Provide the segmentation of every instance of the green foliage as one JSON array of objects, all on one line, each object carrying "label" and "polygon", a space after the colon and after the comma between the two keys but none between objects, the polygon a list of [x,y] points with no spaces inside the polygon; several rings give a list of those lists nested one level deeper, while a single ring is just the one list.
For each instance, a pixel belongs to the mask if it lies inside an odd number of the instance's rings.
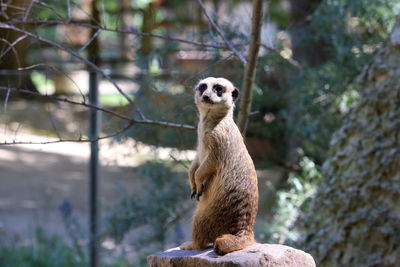
[{"label": "green foliage", "polygon": [[182,179],[187,177],[181,177],[172,171],[171,167],[161,162],[152,162],[150,161],[136,169],[135,174],[139,179],[141,188],[133,193],[123,192],[120,201],[112,208],[110,213],[107,217],[106,222],[108,226],[109,234],[118,241],[122,241],[126,233],[132,229],[137,229],[138,227],[147,225],[151,229],[145,233],[141,234],[138,250],[145,245],[155,241],[163,244],[166,239],[167,230],[176,224],[181,217],[185,212],[182,200],[187,199],[189,192],[187,185]]},{"label": "green foliage", "polygon": [[[356,81],[357,76],[361,73],[363,67],[368,63],[377,47],[381,45],[393,25],[394,19],[399,10],[400,1],[396,0],[353,1],[347,0],[327,0],[321,2],[313,13],[308,18],[309,22],[294,31],[286,34],[296,34],[296,38],[292,38],[292,47],[306,52],[305,58],[315,62],[311,64],[306,60],[301,60],[302,70],[297,70],[271,53],[267,53],[259,59],[259,68],[256,82],[260,89],[254,88],[254,101],[252,109],[260,111],[262,115],[272,113],[275,119],[272,123],[265,123],[262,117],[250,121],[248,135],[271,140],[273,144],[280,144],[291,140],[297,146],[302,148],[308,156],[313,157],[319,164],[324,160],[332,133],[339,126],[349,107],[357,99],[360,88]],[[286,146],[274,145],[274,149],[281,150],[288,153]],[[291,47],[283,41],[281,46],[286,47]],[[276,19],[271,14],[271,19]]]},{"label": "green foliage", "polygon": [[8,238],[0,238],[0,266],[9,267],[17,266],[20,267],[67,267],[71,266],[82,267],[86,266],[85,259],[79,257],[75,250],[69,247],[60,237],[54,235],[49,238],[41,227],[36,230],[35,244],[26,245],[20,244],[15,241]]},{"label": "green foliage", "polygon": [[287,184],[285,188],[277,192],[277,200],[276,205],[274,208],[274,214],[272,219],[267,221],[263,226],[258,229],[257,234],[260,240],[267,242],[294,245],[298,242],[301,235],[304,232],[301,226],[301,222],[308,211],[310,201],[313,197],[317,187],[321,179],[321,174],[319,166],[314,163],[311,159],[305,156],[303,151],[297,150],[301,158],[300,162],[301,172],[299,173],[291,172],[287,181]]},{"label": "green foliage", "polygon": [[[36,230],[34,239],[31,241],[23,240],[6,232],[0,232],[0,266],[5,267],[84,267],[88,265],[84,256],[80,253],[76,251],[76,247],[70,247],[63,238],[57,235],[51,235],[50,237],[44,228],[39,227]],[[108,257],[107,264],[103,264],[100,266],[109,267],[129,266],[126,258],[112,256]]]},{"label": "green foliage", "polygon": [[390,31],[397,13],[400,1],[379,0],[367,1],[358,1],[341,0],[337,1],[323,1],[313,15],[310,25],[304,29],[301,42],[317,42],[324,46],[324,50],[327,58],[322,64],[315,67],[308,67],[289,81],[292,88],[296,88],[289,97],[296,99],[295,117],[289,119],[293,123],[291,131],[302,140],[301,145],[306,152],[314,157],[326,152],[332,132],[338,127],[344,112],[348,110],[344,105],[351,105],[354,99],[359,94],[353,93],[360,89],[355,80],[365,64],[371,59],[373,51],[378,47]]}]

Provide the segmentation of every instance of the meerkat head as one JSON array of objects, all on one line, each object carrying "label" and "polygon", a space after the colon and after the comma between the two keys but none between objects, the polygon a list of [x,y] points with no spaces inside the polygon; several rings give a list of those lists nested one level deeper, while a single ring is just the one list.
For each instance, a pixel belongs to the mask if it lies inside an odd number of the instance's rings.
[{"label": "meerkat head", "polygon": [[199,109],[230,109],[234,107],[234,103],[238,98],[239,94],[239,90],[228,80],[224,78],[219,78],[209,77],[200,81],[195,88],[195,102]]}]

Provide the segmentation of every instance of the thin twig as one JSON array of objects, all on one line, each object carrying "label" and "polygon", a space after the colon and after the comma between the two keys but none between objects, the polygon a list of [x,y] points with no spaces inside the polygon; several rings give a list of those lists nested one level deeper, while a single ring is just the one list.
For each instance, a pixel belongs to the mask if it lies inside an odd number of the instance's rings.
[{"label": "thin twig", "polygon": [[51,113],[50,110],[49,104],[45,106],[47,107],[47,109],[48,117],[49,115],[50,122],[54,131],[59,139],[62,140],[62,138],[60,134],[57,129],[54,119],[54,118]]},{"label": "thin twig", "polygon": [[102,0],[102,5],[103,19],[103,27],[106,27],[106,13],[105,0]]},{"label": "thin twig", "polygon": [[22,123],[18,123],[18,126],[14,133],[14,140],[16,140],[16,137],[21,127]]},{"label": "thin twig", "polygon": [[72,19],[71,14],[70,4],[70,0],[66,0],[67,4],[67,14],[68,18],[66,19],[71,20]]},{"label": "thin twig", "polygon": [[[0,42],[1,41],[7,44],[11,50],[12,50],[15,57],[15,58],[18,68],[21,66],[21,61],[20,61],[18,53],[13,44],[11,43],[7,40],[3,38],[0,38]],[[19,72],[18,74],[18,82],[17,87],[21,87],[20,86],[22,82],[21,74]],[[5,55],[3,52],[2,56]]]},{"label": "thin twig", "polygon": [[97,36],[100,32],[102,30],[97,30],[92,36],[88,42],[81,47],[78,51],[78,53],[79,53],[86,49]]},{"label": "thin twig", "polygon": [[[202,47],[209,48],[225,49],[230,50],[230,48],[225,44],[220,43],[220,44],[207,43],[205,42],[192,41],[171,36],[137,31],[136,29],[121,29],[104,27],[100,25],[93,25],[85,23],[81,23],[73,21],[49,20],[29,20],[25,21],[19,20],[13,20],[7,23],[10,25],[13,24],[24,24],[47,25],[69,25],[88,28],[110,32],[138,35],[139,36],[147,36],[161,39],[169,41],[179,42]],[[241,43],[234,46],[243,46]]]},{"label": "thin twig", "polygon": [[7,105],[10,93],[10,90],[7,90],[6,96],[4,104],[4,113],[6,113],[7,109]]},{"label": "thin twig", "polygon": [[225,37],[223,32],[220,28],[213,20],[209,15],[202,1],[203,0],[198,0],[198,2],[200,5],[204,13],[208,20],[220,36],[223,40],[227,47],[242,61],[243,65],[247,65],[247,61],[246,60],[240,52],[236,50],[236,49]]},{"label": "thin twig", "polygon": [[181,160],[179,160],[176,158],[171,154],[168,155],[173,159],[173,160],[187,169],[189,169],[189,166],[186,164]]},{"label": "thin twig", "polygon": [[[119,29],[117,28],[113,29],[98,25],[94,25],[73,21],[65,20],[67,21],[51,20],[28,20],[24,21],[18,20],[13,20],[8,24],[24,24],[47,25],[59,25],[57,24],[66,25],[70,25],[80,27],[89,28],[102,31],[119,33],[136,35],[141,36],[147,36],[164,40],[178,42],[206,48],[214,48],[218,49],[231,50],[230,47],[225,44],[217,43],[216,44],[196,41],[192,41],[171,36],[140,32],[136,30],[130,29]],[[300,64],[295,60],[291,58],[285,58],[281,55],[279,50],[269,45],[261,43],[260,45],[267,50],[274,53],[278,55],[283,59],[298,69],[302,68]],[[243,44],[233,44],[233,47],[242,47],[248,44],[247,42]]]},{"label": "thin twig", "polygon": [[9,90],[12,92],[27,94],[45,98],[56,101],[63,102],[75,105],[83,106],[87,108],[94,109],[100,111],[109,115],[126,121],[132,124],[138,124],[158,126],[167,128],[171,128],[181,130],[196,131],[196,127],[191,125],[175,123],[155,120],[150,120],[146,119],[142,120],[136,120],[117,112],[101,107],[90,104],[83,102],[79,102],[68,99],[50,95],[43,95],[37,92],[25,89],[12,88],[8,87],[0,86],[0,90],[6,91]]},{"label": "thin twig", "polygon": [[120,130],[111,134],[104,136],[99,137],[95,139],[85,139],[80,136],[78,139],[62,139],[47,141],[36,142],[26,141],[19,141],[13,140],[12,142],[8,142],[6,141],[2,143],[0,143],[0,146],[9,145],[27,145],[50,144],[68,142],[77,142],[81,143],[88,142],[93,142],[114,137],[119,135],[129,129],[133,124],[128,124],[127,126]]},{"label": "thin twig", "polygon": [[47,4],[39,0],[34,1],[40,6],[42,6],[50,10],[50,11],[61,19],[63,19],[63,16],[59,13],[53,8]]},{"label": "thin twig", "polygon": [[83,102],[86,102],[86,97],[79,86],[72,77],[63,71],[62,71],[58,69],[54,66],[49,64],[39,63],[38,64],[30,65],[31,66],[21,67],[17,69],[20,70],[29,70],[38,67],[42,67],[49,68],[59,74],[60,74],[64,75],[67,79],[71,81],[71,82],[76,88],[81,96],[83,100]]},{"label": "thin twig", "polygon": [[31,0],[27,10],[26,11],[24,16],[23,21],[26,21],[33,6],[35,2],[35,0]]},{"label": "thin twig", "polygon": [[0,56],[0,59],[6,54],[8,53],[10,49],[11,49],[18,43],[27,37],[27,35],[23,35],[19,37],[13,42],[14,43],[9,44],[8,48],[3,52],[2,53]]},{"label": "thin twig", "polygon": [[[17,9],[15,10],[24,11],[27,10],[23,7],[15,5],[13,5],[9,3],[0,3],[0,6],[6,8],[1,10],[3,12],[8,8]],[[4,15],[3,13],[2,15]]]}]

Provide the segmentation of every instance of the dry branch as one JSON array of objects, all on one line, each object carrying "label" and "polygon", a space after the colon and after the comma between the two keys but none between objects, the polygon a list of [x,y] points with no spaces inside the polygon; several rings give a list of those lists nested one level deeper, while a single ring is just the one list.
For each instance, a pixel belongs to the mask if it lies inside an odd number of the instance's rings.
[{"label": "dry branch", "polygon": [[150,120],[146,119],[138,120],[133,119],[123,114],[116,112],[112,110],[82,102],[72,100],[65,98],[49,95],[43,95],[37,92],[25,89],[12,88],[8,87],[0,86],[0,90],[26,94],[32,95],[45,98],[51,100],[68,103],[70,104],[82,106],[88,108],[97,110],[112,116],[126,121],[133,125],[134,124],[150,125],[176,129],[181,130],[195,131],[196,127],[189,125],[162,121],[154,120]]},{"label": "dry branch", "polygon": [[252,96],[252,89],[254,81],[256,69],[257,61],[258,54],[260,45],[260,37],[262,22],[262,7],[262,0],[254,0],[253,5],[252,26],[251,33],[250,46],[248,58],[248,63],[245,68],[244,76],[243,80],[241,97],[239,109],[238,120],[238,127],[244,137],[247,129],[248,120],[251,108]]},{"label": "dry branch", "polygon": [[[222,39],[224,43],[210,43],[187,40],[170,36],[156,34],[136,31],[136,29],[114,29],[106,27],[106,22],[104,1],[102,1],[104,17],[102,23],[98,22],[91,24],[78,22],[72,20],[71,13],[70,1],[67,0],[68,18],[57,20],[42,20],[30,18],[29,14],[32,8],[35,4],[52,9],[48,5],[38,0],[32,0],[26,10],[25,8],[21,19],[13,18],[6,22],[0,22],[0,28],[12,30],[24,34],[12,43],[8,48],[0,57],[6,53],[11,49],[19,42],[29,36],[39,41],[64,51],[84,63],[110,81],[120,94],[123,95],[134,108],[139,115],[140,119],[134,119],[122,114],[100,107],[87,104],[84,95],[83,102],[79,102],[54,96],[44,95],[24,89],[1,87],[0,90],[7,91],[5,107],[6,108],[8,97],[10,93],[17,92],[28,94],[33,94],[38,96],[98,110],[133,124],[144,124],[172,128],[177,129],[194,131],[195,127],[188,125],[147,119],[131,97],[125,93],[111,77],[92,61],[78,54],[87,47],[97,36],[100,32],[104,31],[141,36],[145,36],[207,48],[223,49],[232,51],[232,55],[236,55],[246,67],[243,81],[242,92],[242,97],[239,115],[239,125],[243,134],[245,133],[251,102],[251,91],[254,80],[257,56],[260,45],[266,49],[281,56],[278,50],[266,45],[260,43],[260,38],[262,11],[262,1],[258,0],[254,1],[253,8],[252,28],[250,42],[248,62],[236,48],[246,46],[247,44],[234,44],[227,40],[223,32],[210,16],[206,9],[202,0],[197,0],[210,24]],[[69,25],[91,29],[96,32],[85,45],[76,51],[51,40],[42,37],[35,33],[28,31],[26,25],[32,25],[35,27],[42,25]],[[297,68],[301,68],[297,62],[291,59],[283,58]]]},{"label": "dry branch", "polygon": [[223,40],[226,46],[227,47],[242,61],[243,65],[247,66],[247,62],[246,60],[243,56],[226,38],[222,30],[221,29],[213,20],[209,15],[202,1],[203,0],[198,0],[198,2],[200,5],[205,15],[212,26]]},{"label": "dry branch", "polygon": [[133,124],[128,124],[127,126],[116,132],[111,134],[99,137],[95,139],[91,139],[83,138],[81,136],[77,139],[63,139],[58,135],[59,139],[55,140],[45,141],[36,142],[30,141],[17,141],[15,140],[15,136],[14,139],[11,143],[6,141],[2,143],[0,143],[0,146],[11,145],[36,145],[60,143],[67,142],[71,142],[88,143],[102,140],[114,137],[119,135],[128,130],[132,125]]},{"label": "dry branch", "polygon": [[136,104],[131,97],[126,94],[111,77],[107,74],[99,67],[95,64],[89,60],[83,57],[76,52],[55,42],[44,38],[23,29],[4,23],[0,22],[0,28],[9,29],[22,33],[26,35],[34,38],[44,43],[48,44],[64,51],[77,58],[92,68],[92,69],[100,74],[112,83],[119,93],[125,97],[131,105],[133,105],[136,111],[140,116],[142,120],[146,120],[144,115]]},{"label": "dry branch", "polygon": [[[178,42],[207,48],[211,48],[231,50],[226,44],[216,44],[203,42],[193,41],[188,40],[166,35],[162,35],[158,34],[142,32],[138,31],[135,29],[127,29],[109,28],[104,26],[98,25],[93,25],[85,23],[75,22],[77,21],[53,20],[28,20],[24,21],[20,20],[13,20],[7,23],[13,25],[17,24],[24,25],[22,24],[45,25],[68,25],[87,28],[104,31],[119,33],[127,34],[131,34],[139,36],[146,36],[165,40],[170,41]],[[241,43],[234,46],[243,46]]]},{"label": "dry branch", "polygon": [[[24,25],[22,24],[44,25],[68,25],[92,29],[99,31],[119,33],[126,34],[130,34],[140,36],[146,36],[161,39],[168,41],[183,43],[201,47],[206,48],[213,48],[217,49],[230,50],[236,55],[230,47],[225,43],[211,43],[194,41],[178,38],[173,36],[142,32],[138,31],[135,29],[127,29],[109,28],[104,26],[98,25],[93,25],[76,21],[70,20],[35,20],[33,19],[24,21],[15,19],[6,23],[13,25],[17,24]],[[295,60],[291,58],[286,58],[281,55],[280,51],[268,45],[261,43],[260,45],[267,50],[277,55],[290,64],[298,69],[302,68],[300,64]],[[241,47],[245,46],[249,44],[248,42],[239,44],[232,44],[231,42],[227,42],[240,54],[235,47]]]}]

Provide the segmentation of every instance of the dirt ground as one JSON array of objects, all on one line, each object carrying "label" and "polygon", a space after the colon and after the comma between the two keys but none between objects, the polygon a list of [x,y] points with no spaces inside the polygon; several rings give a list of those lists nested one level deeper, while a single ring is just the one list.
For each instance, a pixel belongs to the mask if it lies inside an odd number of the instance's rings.
[{"label": "dirt ground", "polygon": [[[64,201],[69,201],[83,223],[87,223],[88,205],[88,169],[89,149],[88,144],[59,143],[50,145],[32,145],[0,146],[0,227],[24,237],[31,237],[34,233],[34,229],[38,226],[46,228],[49,233],[54,233],[65,235],[64,228],[58,208]],[[132,176],[131,168],[135,166],[135,161],[129,166],[119,166],[105,163],[101,168],[101,189],[100,193],[104,208],[118,199],[118,183],[124,184],[128,188],[134,188],[137,184]]]}]

